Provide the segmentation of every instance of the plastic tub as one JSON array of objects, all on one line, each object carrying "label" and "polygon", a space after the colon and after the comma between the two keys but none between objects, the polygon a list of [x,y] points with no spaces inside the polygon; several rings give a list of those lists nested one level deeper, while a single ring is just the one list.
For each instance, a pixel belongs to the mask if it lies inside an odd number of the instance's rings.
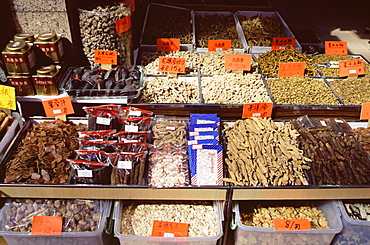
[{"label": "plastic tub", "polygon": [[[340,219],[340,213],[336,206],[334,201],[294,201],[292,202],[286,201],[279,202],[260,202],[251,204],[251,207],[255,207],[259,204],[264,207],[272,206],[283,206],[292,205],[296,207],[303,205],[314,204],[317,208],[323,212],[323,216],[327,219],[330,229],[313,229],[309,231],[274,231],[275,228],[246,226],[240,222],[240,218],[239,201],[234,207],[235,216],[237,227],[235,231],[235,244],[260,244],[262,240],[266,244],[301,244],[299,245],[308,244],[330,244],[336,234],[342,230],[342,223]],[[243,207],[249,205],[247,201]]]}]

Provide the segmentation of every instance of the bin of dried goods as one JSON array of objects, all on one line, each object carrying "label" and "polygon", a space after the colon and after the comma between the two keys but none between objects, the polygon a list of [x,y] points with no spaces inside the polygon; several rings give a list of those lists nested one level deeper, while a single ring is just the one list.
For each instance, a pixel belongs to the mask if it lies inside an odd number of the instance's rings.
[{"label": "bin of dried goods", "polygon": [[20,114],[16,112],[11,113],[2,111],[0,111],[0,158],[1,160],[6,151],[11,144],[11,143],[16,136],[20,129],[23,125],[23,120]]},{"label": "bin of dried goods", "polygon": [[339,97],[343,102],[344,105],[360,105],[370,102],[369,92],[370,90],[370,77],[359,77],[361,78],[347,79],[327,79],[328,82],[336,93],[337,93]]},{"label": "bin of dried goods", "polygon": [[357,140],[360,142],[364,149],[367,153],[370,158],[370,128],[366,126],[362,126],[354,128],[354,132],[356,133]]}]

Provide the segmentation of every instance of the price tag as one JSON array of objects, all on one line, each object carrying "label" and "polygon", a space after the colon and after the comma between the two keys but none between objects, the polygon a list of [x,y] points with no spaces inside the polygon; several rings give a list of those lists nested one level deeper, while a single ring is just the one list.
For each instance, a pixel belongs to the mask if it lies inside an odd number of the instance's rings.
[{"label": "price tag", "polygon": [[166,38],[157,38],[156,45],[157,43],[156,50],[159,51],[163,51],[167,52],[172,51],[176,51],[180,50],[180,39]]},{"label": "price tag", "polygon": [[328,55],[348,55],[347,41],[325,41],[325,54]]},{"label": "price tag", "polygon": [[370,102],[368,103],[363,103],[361,107],[360,120],[370,120]]},{"label": "price tag", "polygon": [[208,51],[220,51],[227,50],[231,49],[232,41],[230,40],[208,40]]},{"label": "price tag", "polygon": [[190,224],[185,223],[171,222],[154,220],[153,222],[152,237],[187,237],[188,235],[188,225]]},{"label": "price tag", "polygon": [[296,40],[295,38],[281,37],[274,37],[272,40],[272,50],[278,50],[293,49],[293,48],[295,45]]},{"label": "price tag", "polygon": [[118,161],[117,164],[117,168],[120,169],[132,169],[132,161]]},{"label": "price tag", "polygon": [[124,130],[124,131],[129,132],[138,132],[139,130],[139,126],[135,125],[125,125]]},{"label": "price tag", "polygon": [[15,88],[10,86],[0,85],[0,107],[14,110],[16,109],[16,103]]},{"label": "price tag", "polygon": [[117,65],[117,51],[105,50],[94,50],[94,62],[100,64],[106,64],[113,65]]},{"label": "price tag", "polygon": [[249,54],[226,54],[225,57],[225,69],[228,70],[235,70],[250,71],[251,67],[252,56]]},{"label": "price tag", "polygon": [[272,113],[273,105],[273,103],[251,103],[247,104],[244,104],[243,109],[243,113],[242,118],[257,117],[271,117]]},{"label": "price tag", "polygon": [[339,61],[339,76],[342,77],[351,76],[364,75],[365,73],[365,69],[364,60],[362,59],[355,59],[351,60]]},{"label": "price tag", "polygon": [[42,102],[46,116],[49,117],[54,117],[63,115],[74,114],[74,110],[71,101],[70,97],[66,96],[49,100],[43,100]]},{"label": "price tag", "polygon": [[177,58],[165,57],[161,56],[160,58],[159,56],[159,64],[158,71],[162,72],[175,73],[185,73],[185,69],[186,59],[184,58]]},{"label": "price tag", "polygon": [[42,236],[60,236],[62,231],[62,217],[56,216],[33,216],[31,232],[31,235]]},{"label": "price tag", "polygon": [[308,219],[275,219],[273,220],[274,224],[274,230],[277,231],[293,231],[308,230],[312,230],[310,223]]},{"label": "price tag", "polygon": [[78,169],[77,171],[77,175],[78,177],[91,178],[93,177],[93,173],[92,170],[84,169],[86,170]]},{"label": "price tag", "polygon": [[119,19],[115,21],[116,29],[116,33],[118,34],[123,33],[131,29],[132,24],[131,23],[131,15],[129,15],[121,19]]},{"label": "price tag", "polygon": [[297,75],[301,77],[305,76],[304,75],[305,67],[305,62],[291,62],[289,63],[281,63],[279,64],[278,77],[288,77]]}]

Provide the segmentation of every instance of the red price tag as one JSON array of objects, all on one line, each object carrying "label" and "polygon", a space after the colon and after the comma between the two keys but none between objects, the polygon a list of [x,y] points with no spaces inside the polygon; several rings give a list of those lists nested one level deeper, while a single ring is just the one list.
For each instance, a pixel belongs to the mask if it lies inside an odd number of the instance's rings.
[{"label": "red price tag", "polygon": [[231,49],[232,41],[230,40],[208,40],[208,51],[220,51],[227,50]]},{"label": "red price tag", "polygon": [[0,107],[14,110],[16,109],[16,101],[15,88],[10,86],[0,85]]},{"label": "red price tag", "polygon": [[281,63],[279,64],[278,77],[288,77],[297,75],[301,77],[305,76],[304,75],[305,67],[305,62],[291,62],[289,63]]},{"label": "red price tag", "polygon": [[185,73],[185,69],[186,59],[184,58],[179,58],[165,57],[161,56],[160,58],[159,56],[159,64],[158,71],[162,72],[175,73]]},{"label": "red price tag", "polygon": [[328,55],[348,55],[347,41],[325,41],[325,54]]},{"label": "red price tag", "polygon": [[273,105],[273,103],[251,103],[247,104],[244,104],[243,109],[243,113],[242,118],[257,117],[271,117],[272,113]]},{"label": "red price tag", "polygon": [[360,120],[369,120],[370,118],[370,103],[363,103],[361,107]]},{"label": "red price tag", "polygon": [[296,40],[295,38],[281,37],[276,37],[272,39],[272,50],[278,50],[293,49],[295,45]]},{"label": "red price tag", "polygon": [[339,61],[339,76],[342,77],[350,76],[363,75],[365,74],[365,69],[364,60],[360,59],[355,59],[351,60]]},{"label": "red price tag", "polygon": [[250,71],[251,69],[252,56],[249,54],[226,54],[225,57],[225,69],[228,70],[235,70]]},{"label": "red price tag", "polygon": [[103,50],[94,50],[94,62],[100,64],[106,64],[113,65],[117,65],[117,51]]},{"label": "red price tag", "polygon": [[277,231],[295,231],[312,230],[310,223],[308,219],[275,219],[273,220],[274,224],[274,230]]},{"label": "red price tag", "polygon": [[49,100],[43,100],[42,102],[46,116],[49,117],[53,117],[63,115],[73,114],[74,112],[70,97],[66,96],[66,97],[57,98]]},{"label": "red price tag", "polygon": [[180,50],[180,39],[164,38],[158,38],[156,44],[157,42],[156,50],[159,51],[163,51],[167,52],[172,51],[176,51]]},{"label": "red price tag", "polygon": [[31,232],[31,235],[48,236],[60,236],[62,231],[62,217],[56,216],[33,216]]},{"label": "red price tag", "polygon": [[119,34],[128,31],[131,27],[132,26],[131,21],[131,15],[129,15],[121,19],[115,21],[116,29],[116,33]]},{"label": "red price tag", "polygon": [[187,223],[183,223],[171,222],[154,220],[153,222],[152,237],[187,237],[188,235],[188,225]]}]

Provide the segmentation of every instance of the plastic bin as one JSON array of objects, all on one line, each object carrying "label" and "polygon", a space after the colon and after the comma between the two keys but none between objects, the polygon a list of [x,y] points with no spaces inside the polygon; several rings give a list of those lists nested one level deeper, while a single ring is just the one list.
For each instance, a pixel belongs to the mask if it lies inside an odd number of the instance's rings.
[{"label": "plastic bin", "polygon": [[26,232],[6,231],[5,224],[6,226],[7,215],[9,211],[11,198],[10,200],[9,198],[3,207],[0,212],[0,236],[2,236],[9,245],[33,245],[38,244],[49,245],[66,245],[64,244],[73,245],[103,245],[103,231],[107,218],[110,213],[111,207],[111,201],[106,201],[100,200],[100,206],[102,209],[102,215],[100,216],[100,220],[98,229],[94,231],[78,232],[64,232],[59,236],[45,236],[31,235],[31,232]]},{"label": "plastic bin", "polygon": [[114,227],[114,232],[115,236],[120,240],[120,244],[141,245],[159,244],[163,245],[168,244],[176,244],[199,245],[213,245],[217,244],[218,239],[223,235],[222,227],[223,213],[221,206],[221,202],[217,201],[214,202],[213,205],[218,214],[218,232],[216,236],[208,237],[155,237],[139,236],[123,235],[120,230],[121,226],[122,213],[122,209],[124,204],[122,201],[117,201],[115,204],[113,218],[115,222]]},{"label": "plastic bin", "polygon": [[[312,244],[329,245],[332,241],[335,235],[342,230],[342,223],[340,219],[340,213],[336,206],[335,201],[314,201],[310,202],[300,201],[294,201],[292,202],[286,201],[280,202],[250,202],[250,207],[255,207],[259,204],[264,207],[273,206],[285,206],[292,205],[296,207],[303,205],[315,204],[313,205],[323,212],[323,216],[327,219],[330,229],[313,229],[309,231],[274,231],[275,228],[246,226],[240,222],[240,217],[239,202],[235,204],[234,209],[237,227],[235,231],[235,244],[260,244],[262,240],[266,244],[301,244],[299,245],[308,244]],[[242,207],[249,206],[248,201],[242,205]]]},{"label": "plastic bin", "polygon": [[[341,215],[341,219],[343,223],[343,228],[341,232],[335,236],[332,244],[370,244],[370,221],[358,220],[353,219],[349,217],[345,207],[342,201],[338,200],[337,202],[337,206],[340,211]],[[369,204],[370,202],[367,200],[361,200],[355,203],[363,203]],[[354,203],[356,202],[351,201],[350,203]]]}]

